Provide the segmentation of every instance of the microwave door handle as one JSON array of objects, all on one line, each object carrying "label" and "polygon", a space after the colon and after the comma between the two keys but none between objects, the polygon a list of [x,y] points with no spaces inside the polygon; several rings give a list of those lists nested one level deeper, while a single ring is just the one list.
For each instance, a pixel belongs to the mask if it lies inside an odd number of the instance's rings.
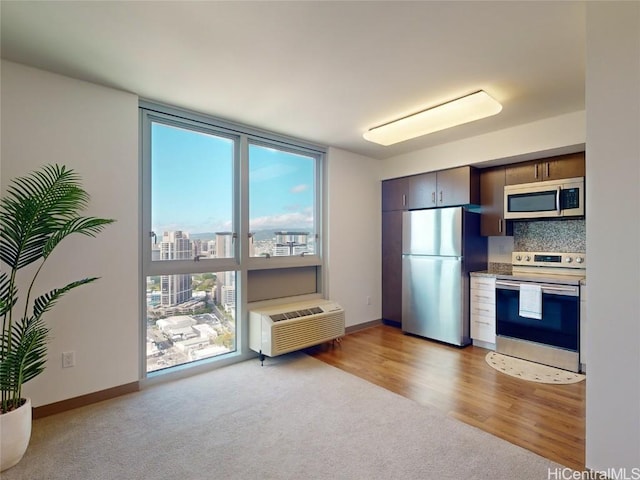
[{"label": "microwave door handle", "polygon": [[556,198],[557,212],[558,216],[561,216],[561,195],[562,187],[560,186],[557,187]]}]

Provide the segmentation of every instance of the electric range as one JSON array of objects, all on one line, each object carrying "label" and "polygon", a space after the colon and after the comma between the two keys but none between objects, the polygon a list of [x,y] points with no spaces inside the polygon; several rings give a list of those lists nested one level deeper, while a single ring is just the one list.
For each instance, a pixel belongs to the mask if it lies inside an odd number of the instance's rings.
[{"label": "electric range", "polygon": [[512,257],[512,275],[496,275],[496,352],[576,372],[580,369],[579,355],[580,351],[580,282],[586,278],[586,255],[582,253],[552,252],[513,252]]}]

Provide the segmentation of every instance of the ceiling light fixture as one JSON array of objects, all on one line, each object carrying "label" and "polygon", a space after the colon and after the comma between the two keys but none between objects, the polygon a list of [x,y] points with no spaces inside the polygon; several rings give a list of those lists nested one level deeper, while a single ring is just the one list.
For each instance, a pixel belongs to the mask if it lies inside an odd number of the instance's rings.
[{"label": "ceiling light fixture", "polygon": [[481,90],[473,93],[421,111],[370,129],[362,135],[366,140],[386,146],[473,121],[497,114],[502,110],[502,105],[482,90]]}]

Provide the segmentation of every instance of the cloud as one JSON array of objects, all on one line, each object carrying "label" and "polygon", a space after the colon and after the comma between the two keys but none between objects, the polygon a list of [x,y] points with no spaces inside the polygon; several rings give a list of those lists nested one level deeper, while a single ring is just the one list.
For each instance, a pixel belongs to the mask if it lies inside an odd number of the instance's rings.
[{"label": "cloud", "polygon": [[[250,220],[250,227],[251,231],[265,230],[286,230],[302,228],[308,229],[312,229],[314,225],[314,210],[312,206],[308,206],[304,207],[298,204],[291,204],[284,207],[285,211],[283,213],[252,218]],[[186,220],[180,223],[170,222],[157,222],[153,229],[160,239],[165,231],[173,231],[180,230],[191,234],[208,232],[227,231],[233,231],[232,220],[217,220],[213,217],[209,217],[200,222]]]},{"label": "cloud", "polygon": [[306,184],[302,184],[292,187],[290,190],[291,193],[301,193],[305,191],[310,189],[310,185]]},{"label": "cloud", "polygon": [[217,220],[213,218],[207,218],[200,221],[186,221],[178,223],[176,222],[169,222],[165,223],[157,222],[156,226],[151,229],[161,238],[164,232],[175,231],[183,231],[191,234],[208,232],[229,231],[233,230],[231,220]]},{"label": "cloud", "polygon": [[313,228],[313,215],[309,212],[293,212],[277,215],[260,217],[251,219],[250,224],[250,229],[253,231],[270,229],[281,230],[285,230],[293,228]]}]

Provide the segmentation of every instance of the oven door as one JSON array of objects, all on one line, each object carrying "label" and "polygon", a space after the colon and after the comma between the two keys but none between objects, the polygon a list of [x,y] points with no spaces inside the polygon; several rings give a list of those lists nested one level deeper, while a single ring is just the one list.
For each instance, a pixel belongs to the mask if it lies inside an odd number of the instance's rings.
[{"label": "oven door", "polygon": [[496,280],[496,331],[497,335],[577,352],[579,351],[579,286],[555,284],[536,284],[541,286],[542,296],[542,319],[536,319],[519,316],[520,292],[520,284],[525,283],[533,283],[507,280]]}]

